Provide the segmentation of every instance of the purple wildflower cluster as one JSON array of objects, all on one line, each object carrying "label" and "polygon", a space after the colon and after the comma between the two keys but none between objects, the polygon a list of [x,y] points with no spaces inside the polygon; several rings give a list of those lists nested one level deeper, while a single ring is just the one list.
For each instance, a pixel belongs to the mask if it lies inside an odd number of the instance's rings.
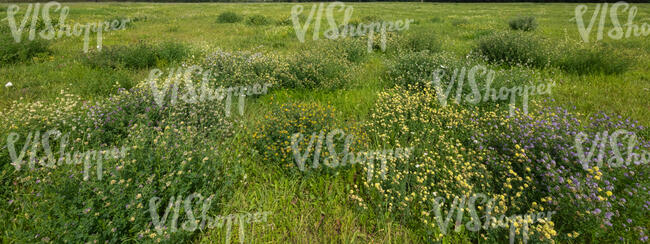
[{"label": "purple wildflower cluster", "polygon": [[[650,222],[647,217],[649,203],[650,172],[646,165],[637,165],[633,164],[614,167],[605,164],[599,169],[594,162],[590,162],[590,168],[584,169],[580,163],[575,147],[575,137],[579,132],[587,133],[593,138],[596,133],[606,130],[613,131],[620,129],[631,131],[642,131],[646,129],[634,121],[613,118],[602,112],[583,120],[566,109],[558,107],[554,108],[545,107],[538,109],[539,113],[524,115],[520,113],[503,121],[491,121],[486,125],[491,129],[486,133],[477,133],[472,139],[479,148],[494,151],[484,162],[493,167],[498,161],[513,162],[519,160],[517,153],[523,153],[525,160],[522,165],[514,171],[521,175],[527,175],[523,168],[530,167],[536,186],[530,187],[531,192],[522,198],[529,202],[544,199],[543,207],[558,211],[556,230],[561,233],[576,231],[583,233],[591,233],[595,229],[603,230],[593,235],[609,239],[625,239],[632,238],[643,241],[647,240],[647,228]],[[650,142],[640,136],[636,149],[648,150]],[[611,233],[627,233],[618,238]],[[612,149],[605,153],[613,156]]]}]

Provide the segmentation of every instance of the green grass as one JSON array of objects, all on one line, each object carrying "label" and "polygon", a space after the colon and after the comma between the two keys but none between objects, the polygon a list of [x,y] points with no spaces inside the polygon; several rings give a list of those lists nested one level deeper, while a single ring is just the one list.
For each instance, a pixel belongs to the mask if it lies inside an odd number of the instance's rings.
[{"label": "green grass", "polygon": [[[222,155],[224,163],[241,166],[245,175],[229,199],[219,199],[219,213],[228,214],[240,212],[271,211],[268,222],[246,227],[246,241],[260,243],[427,243],[404,222],[357,208],[349,201],[348,194],[358,174],[351,170],[331,175],[297,176],[284,174],[272,163],[261,161],[245,143],[253,132],[252,124],[272,109],[268,102],[314,102],[333,105],[337,112],[337,125],[345,127],[367,120],[379,92],[393,86],[382,80],[387,59],[391,59],[396,46],[389,45],[385,54],[375,50],[352,69],[343,89],[310,91],[273,88],[269,95],[247,102],[246,111],[232,137],[224,140],[229,146]],[[71,10],[67,20],[82,23],[110,19],[116,16],[141,19],[123,30],[104,33],[103,46],[132,45],[143,39],[150,43],[164,43],[171,41],[184,44],[193,50],[201,50],[193,57],[195,61],[216,49],[258,51],[289,57],[302,54],[300,50],[320,45],[324,40],[311,40],[311,28],[305,36],[306,43],[299,42],[292,25],[278,25],[273,23],[286,19],[294,5],[289,3],[262,4],[192,3],[177,4],[167,3],[65,3]],[[458,57],[464,57],[476,49],[478,39],[496,32],[509,30],[508,20],[521,16],[535,17],[539,25],[533,34],[543,37],[545,43],[561,43],[572,46],[581,40],[575,23],[571,20],[576,4],[543,4],[523,3],[501,4],[374,3],[345,3],[354,7],[354,19],[373,18],[392,20],[415,19],[417,24],[405,33],[416,36],[419,30],[437,38],[435,46]],[[64,89],[87,100],[97,101],[117,93],[118,88],[132,88],[150,74],[147,68],[114,68],[95,67],[83,61],[83,37],[64,37],[51,41],[50,54],[11,64],[0,64],[0,110],[7,110],[13,102],[54,101]],[[575,107],[578,112],[589,115],[602,111],[621,114],[650,127],[650,43],[646,37],[633,37],[619,40],[603,39],[603,43],[634,61],[624,74],[593,73],[569,73],[555,67],[531,69],[558,83],[546,104]],[[195,243],[219,243],[225,241],[225,230],[219,229],[199,233]],[[235,23],[218,23],[219,15],[228,11],[239,14],[243,19]],[[637,23],[650,16],[650,4],[635,4],[639,9],[636,19]],[[447,235],[443,243],[470,242],[458,235]],[[224,141],[218,138],[209,138],[205,144],[216,144]],[[238,228],[233,228],[233,242],[237,241]],[[327,28],[327,19],[323,17],[321,31]],[[15,87],[3,88],[6,82],[12,82]],[[6,18],[6,12],[0,12],[0,19]],[[254,24],[246,24],[252,16]],[[305,10],[312,5],[305,3]]]}]

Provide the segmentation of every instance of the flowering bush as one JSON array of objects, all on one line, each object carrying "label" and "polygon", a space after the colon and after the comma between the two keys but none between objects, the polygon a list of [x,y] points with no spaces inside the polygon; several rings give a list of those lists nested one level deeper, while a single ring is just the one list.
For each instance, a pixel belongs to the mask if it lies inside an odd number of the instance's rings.
[{"label": "flowering bush", "polygon": [[[296,133],[310,134],[325,129],[331,129],[335,111],[331,106],[324,107],[314,103],[303,104],[299,103],[289,103],[280,105],[274,108],[269,114],[264,116],[265,121],[261,122],[256,125],[257,129],[252,136],[254,148],[262,155],[264,161],[277,162],[286,168],[296,168],[291,148],[291,136]],[[304,144],[300,147],[307,148]]]},{"label": "flowering bush", "polygon": [[439,102],[444,104],[452,102],[466,106],[475,106],[491,108],[498,104],[503,108],[507,108],[511,104],[517,107],[527,107],[529,96],[545,94],[550,94],[553,82],[549,84],[543,92],[535,91],[535,83],[543,80],[539,73],[532,72],[525,67],[517,66],[504,69],[487,65],[478,60],[466,58],[457,58],[447,53],[439,53],[431,54],[426,51],[421,52],[407,52],[396,60],[389,63],[384,78],[391,83],[407,89],[418,90],[428,87],[439,93],[437,97]]},{"label": "flowering bush", "polygon": [[288,88],[311,89],[326,89],[324,90],[343,88],[350,79],[350,73],[351,66],[347,60],[341,58],[340,54],[335,50],[315,49],[317,50],[308,50],[292,57],[289,61],[289,73],[292,75],[287,79],[283,81],[282,86]]},{"label": "flowering bush", "polygon": [[[569,234],[565,236],[558,236],[559,240],[573,239],[584,233],[581,240],[589,240],[593,238],[600,240],[636,240],[647,238],[648,218],[638,214],[649,211],[650,204],[647,200],[650,193],[649,171],[646,165],[632,165],[615,168],[607,166],[600,168],[593,161],[590,168],[585,170],[580,162],[575,145],[576,135],[581,131],[590,134],[589,138],[594,138],[595,133],[605,130],[614,131],[618,129],[636,131],[644,129],[634,122],[613,119],[605,114],[601,114],[582,120],[575,114],[561,108],[548,108],[537,113],[506,118],[506,123],[495,121],[491,123],[492,129],[485,133],[478,134],[473,138],[478,141],[479,147],[498,152],[496,157],[491,160],[513,160],[522,156],[525,163],[530,165],[536,185],[534,194],[549,195],[543,202],[549,207],[558,211],[558,231]],[[646,140],[642,140],[636,148],[650,148],[650,143]],[[614,157],[614,151],[608,150],[604,158]],[[585,148],[591,148],[591,140],[587,140]]]},{"label": "flowering bush", "polygon": [[[201,128],[205,134],[216,133],[219,135],[229,135],[233,122],[227,119],[224,102],[223,100],[207,100],[195,103],[178,103],[174,105],[165,105],[161,107],[155,103],[149,84],[141,83],[130,90],[121,90],[120,93],[112,97],[105,101],[98,102],[88,110],[88,118],[94,127],[94,132],[101,138],[107,140],[117,140],[129,134],[130,127],[137,123],[143,124],[149,127],[156,127],[163,123],[180,123]],[[172,93],[174,89],[170,89],[166,92]],[[164,95],[168,98],[168,93]]]},{"label": "flowering bush", "polygon": [[[320,158],[324,159],[329,156],[329,152],[325,149],[325,136],[334,129],[334,119],[335,109],[330,106],[324,106],[314,103],[287,103],[275,107],[269,114],[264,117],[264,121],[257,124],[257,128],[252,137],[252,142],[253,146],[261,155],[264,161],[276,162],[280,163],[283,168],[287,168],[293,170],[297,170],[291,143],[291,136],[297,133],[301,133],[305,137],[298,140],[298,147],[303,153],[309,150],[305,165],[312,165],[313,160],[316,150],[320,151]],[[365,134],[356,127],[343,128],[344,135],[353,135],[353,139],[352,143],[349,147],[350,152],[355,152],[367,146]],[[335,147],[338,152],[343,151],[343,141],[340,139]],[[315,134],[313,148],[308,149],[309,142],[312,134]],[[322,144],[323,150],[315,149],[319,144]],[[323,136],[319,136],[322,130]],[[319,170],[325,168],[320,166]],[[322,143],[315,142],[322,141]]]},{"label": "flowering bush", "polygon": [[[380,212],[389,211],[397,218],[417,226],[421,234],[437,239],[443,236],[431,212],[434,199],[439,196],[450,202],[456,197],[470,196],[475,193],[483,193],[496,200],[492,215],[509,214],[520,214],[539,209],[529,208],[528,198],[541,196],[529,196],[526,191],[533,186],[533,180],[528,170],[519,171],[522,158],[515,161],[491,160],[494,153],[488,150],[476,148],[470,139],[474,134],[487,131],[483,124],[498,116],[499,112],[475,110],[471,111],[456,105],[440,107],[434,92],[429,87],[420,92],[409,91],[409,89],[398,88],[381,93],[366,127],[372,142],[384,147],[414,146],[414,152],[410,160],[397,160],[388,165],[388,176],[386,180],[378,180],[355,187],[350,196],[363,208],[372,208]],[[536,225],[541,227],[533,229],[531,236],[539,236],[543,233],[552,233],[552,221]],[[503,230],[491,230],[480,234],[480,238],[485,239],[503,238]],[[487,208],[486,204],[477,204],[479,211]],[[474,221],[474,216],[465,216],[463,220]],[[469,233],[474,238],[479,238],[476,234]]]},{"label": "flowering bush", "polygon": [[288,66],[284,61],[277,56],[271,54],[267,54],[246,52],[230,52],[218,50],[208,55],[201,66],[205,70],[210,70],[209,82],[225,87],[243,85],[249,85],[259,83],[270,83],[274,85],[278,84],[282,81],[289,79]]},{"label": "flowering bush", "polygon": [[[419,93],[401,87],[380,94],[366,129],[373,142],[386,147],[415,146],[411,160],[395,162],[388,167],[388,179],[357,185],[351,195],[360,207],[391,212],[396,217],[420,227],[423,234],[437,238],[442,237],[439,225],[431,213],[434,198],[441,195],[449,204],[454,197],[470,196],[474,193],[483,193],[496,200],[492,215],[505,214],[521,214],[548,210],[557,211],[556,218],[531,225],[529,235],[538,240],[567,240],[577,238],[582,241],[597,240],[642,240],[647,237],[648,219],[638,213],[648,211],[649,170],[645,165],[632,165],[620,168],[594,167],[583,169],[576,152],[574,138],[579,131],[595,131],[622,129],[633,131],[644,129],[635,123],[627,121],[615,121],[603,114],[583,120],[564,109],[535,107],[536,113],[526,115],[517,110],[513,118],[495,109],[470,110],[453,104],[443,107],[438,106],[434,92],[426,88]],[[469,233],[469,237],[504,241],[504,233],[497,230],[489,230],[485,232]],[[642,140],[637,147],[650,148],[648,140]],[[477,209],[482,210],[489,206],[477,203]],[[468,216],[464,221],[474,221],[474,217]],[[610,149],[607,156],[614,156]]]},{"label": "flowering bush", "polygon": [[464,65],[462,60],[456,58],[448,53],[437,53],[433,54],[428,51],[422,51],[420,52],[406,52],[401,55],[394,61],[389,61],[385,77],[391,84],[396,84],[405,87],[411,87],[415,89],[420,89],[424,87],[432,81],[434,70],[442,69],[451,71],[456,68],[461,68],[464,66],[468,66],[470,64]]},{"label": "flowering bush", "polygon": [[491,62],[512,65],[529,65],[535,67],[544,67],[548,65],[550,60],[553,56],[540,39],[533,35],[517,32],[499,32],[479,39],[476,51]]},{"label": "flowering bush", "polygon": [[328,49],[332,48],[336,50],[336,52],[342,54],[346,60],[351,61],[349,62],[357,63],[362,61],[366,58],[368,54],[367,47],[367,43],[362,40],[363,39],[358,38],[346,37],[347,38],[342,38],[335,40],[329,41],[330,45],[326,45],[323,49]]},{"label": "flowering bush", "polygon": [[[223,105],[217,101],[189,104],[183,103],[173,106],[157,107],[150,91],[139,86],[128,91],[124,90],[106,100],[86,105],[77,96],[65,95],[51,106],[39,103],[14,105],[15,110],[3,114],[2,120],[14,120],[5,124],[9,128],[3,128],[3,138],[8,131],[24,132],[29,129],[57,128],[64,133],[71,132],[67,152],[94,150],[114,145],[127,147],[129,152],[120,158],[104,158],[103,169],[94,166],[89,170],[102,172],[103,177],[84,180],[84,169],[80,165],[68,164],[56,165],[52,168],[42,167],[17,171],[9,164],[11,160],[4,149],[0,153],[2,160],[0,182],[3,187],[0,193],[6,201],[0,202],[2,209],[0,224],[7,227],[7,239],[19,242],[47,242],[52,240],[74,242],[121,242],[127,240],[142,240],[182,242],[191,239],[195,233],[182,231],[171,233],[167,228],[162,236],[156,236],[148,211],[148,199],[158,196],[166,203],[171,196],[186,195],[197,192],[205,196],[215,195],[216,199],[226,199],[239,179],[242,170],[221,162],[223,147],[232,134],[233,123],[225,118],[224,111],[214,108]],[[184,223],[188,218],[182,214],[177,223]],[[193,209],[195,217],[199,215],[199,209]],[[55,158],[62,156],[55,152]]]},{"label": "flowering bush", "polygon": [[83,108],[86,103],[79,96],[72,94],[65,90],[60,90],[59,95],[53,102],[49,103],[39,102],[26,102],[21,99],[12,102],[8,109],[4,111],[0,111],[0,135],[5,135],[12,131],[19,133],[26,133],[35,130],[42,130],[45,128],[59,128],[59,130],[72,130],[72,126],[78,126],[83,123],[84,116],[82,116],[85,112]]},{"label": "flowering bush", "polygon": [[[31,242],[53,240],[76,242],[101,241],[118,242],[130,239],[141,240],[145,238],[154,240],[169,239],[175,242],[190,239],[195,233],[182,231],[171,234],[167,228],[163,236],[156,236],[148,211],[148,199],[155,196],[161,197],[165,205],[170,197],[198,192],[207,197],[214,194],[217,199],[226,199],[234,183],[238,181],[239,170],[231,168],[220,162],[219,144],[206,143],[206,138],[200,128],[180,123],[170,123],[164,122],[158,127],[148,127],[137,123],[130,127],[130,134],[122,143],[130,147],[127,158],[104,161],[104,176],[102,180],[92,179],[84,182],[79,165],[66,165],[52,169],[44,168],[15,175],[11,174],[3,180],[4,184],[10,183],[13,190],[1,204],[8,211],[2,213],[3,225],[8,227],[8,238],[22,242]],[[182,214],[177,223],[183,223],[188,219]],[[22,231],[10,231],[12,225]],[[194,208],[194,215],[198,216],[200,210]],[[165,224],[169,228],[170,216]],[[180,210],[181,214],[187,210]]]}]

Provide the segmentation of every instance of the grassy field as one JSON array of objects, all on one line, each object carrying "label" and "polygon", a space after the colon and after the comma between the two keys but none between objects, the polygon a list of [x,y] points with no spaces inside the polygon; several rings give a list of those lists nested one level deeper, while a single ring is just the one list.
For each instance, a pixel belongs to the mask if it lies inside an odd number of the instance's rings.
[{"label": "grassy field", "polygon": [[[0,85],[11,82],[14,86],[0,89],[1,132],[3,145],[12,131],[21,135],[20,142],[30,132],[54,129],[71,133],[72,152],[126,145],[131,149],[125,158],[105,161],[106,178],[83,181],[80,165],[62,165],[55,169],[15,170],[6,146],[0,153],[1,178],[0,239],[7,243],[44,242],[177,242],[218,243],[243,240],[236,224],[229,235],[223,228],[156,235],[150,222],[149,199],[158,195],[164,207],[172,196],[187,196],[194,192],[216,195],[210,214],[214,216],[261,211],[271,211],[267,221],[246,226],[244,241],[254,243],[506,243],[507,229],[473,232],[463,229],[442,234],[432,219],[419,213],[430,208],[426,195],[437,191],[451,201],[454,196],[478,192],[509,199],[501,213],[520,214],[530,209],[558,211],[553,224],[531,225],[531,242],[589,243],[646,242],[649,231],[649,181],[647,164],[621,168],[581,169],[572,147],[576,129],[591,132],[626,128],[639,134],[641,148],[648,148],[650,114],[650,41],[646,36],[582,43],[574,17],[575,4],[345,3],[354,9],[351,21],[414,19],[409,29],[390,35],[385,53],[377,49],[366,55],[365,41],[311,39],[311,27],[301,44],[289,19],[294,4],[65,3],[71,9],[67,21],[78,24],[126,17],[134,21],[124,30],[103,33],[103,52],[82,53],[83,37],[63,37],[50,41],[48,49],[24,60],[0,63]],[[543,84],[554,80],[557,84],[548,95],[531,98],[531,115],[518,114],[513,118],[500,117],[507,103],[474,106],[452,105],[441,109],[429,88],[401,87],[402,81],[418,72],[433,71],[435,67],[415,67],[419,59],[439,64],[482,64],[504,76],[501,85]],[[364,187],[365,170],[359,165],[304,173],[295,169],[292,156],[277,156],[277,151],[264,151],[297,132],[305,134],[336,128],[355,134],[360,142],[357,151],[414,146],[414,157],[408,162],[395,162],[396,181],[377,181],[381,193],[373,192],[373,183]],[[205,67],[237,67],[243,59],[260,65],[223,73],[217,84],[234,85],[274,82],[268,94],[247,98],[244,114],[224,118],[218,103],[189,105],[152,112],[145,106],[152,101],[146,80],[152,70],[196,64]],[[551,65],[523,65],[480,58],[480,43],[511,41],[499,33],[533,41],[527,48]],[[180,55],[159,56],[148,66],[137,59],[110,66],[104,62],[121,54],[118,46],[140,58],[156,48]],[[539,25],[531,32],[509,30],[510,19],[533,15]],[[575,183],[550,183],[551,167],[568,179],[576,177],[584,187],[571,188]],[[638,8],[635,23],[650,22],[650,4],[633,4]],[[228,10],[244,17],[237,23],[220,23],[217,17]],[[597,63],[621,71],[611,72],[589,71]],[[250,24],[249,16],[264,15],[268,23]],[[614,198],[610,200],[585,200],[592,193]],[[543,121],[514,129],[518,121]],[[613,123],[598,119],[601,111],[611,116]],[[361,50],[361,59],[350,60],[351,52]],[[522,136],[512,146],[506,135]],[[0,20],[6,17],[6,4],[0,6]],[[473,147],[476,140],[495,149]],[[519,149],[521,143],[524,160],[508,146]],[[427,163],[426,171],[408,167]],[[591,4],[585,18],[590,18],[595,4]],[[321,31],[329,27],[323,15]],[[503,169],[483,161],[503,163]],[[568,129],[574,118],[582,123]],[[264,58],[245,56],[259,52]],[[306,86],[304,80],[312,80],[316,85]],[[609,210],[615,217],[602,217]],[[305,3],[305,13],[313,6]],[[338,24],[344,16],[337,12]],[[245,57],[228,59],[229,55]]]}]

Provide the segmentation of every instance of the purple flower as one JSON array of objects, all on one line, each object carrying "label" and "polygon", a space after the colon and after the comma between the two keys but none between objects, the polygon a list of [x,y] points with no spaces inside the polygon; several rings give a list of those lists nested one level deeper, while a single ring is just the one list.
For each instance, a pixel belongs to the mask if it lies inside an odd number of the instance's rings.
[{"label": "purple flower", "polygon": [[609,220],[613,215],[613,213],[611,212],[606,212],[605,217],[605,218]]},{"label": "purple flower", "polygon": [[596,215],[597,215],[601,213],[601,210],[598,208],[597,208],[591,212]]}]

